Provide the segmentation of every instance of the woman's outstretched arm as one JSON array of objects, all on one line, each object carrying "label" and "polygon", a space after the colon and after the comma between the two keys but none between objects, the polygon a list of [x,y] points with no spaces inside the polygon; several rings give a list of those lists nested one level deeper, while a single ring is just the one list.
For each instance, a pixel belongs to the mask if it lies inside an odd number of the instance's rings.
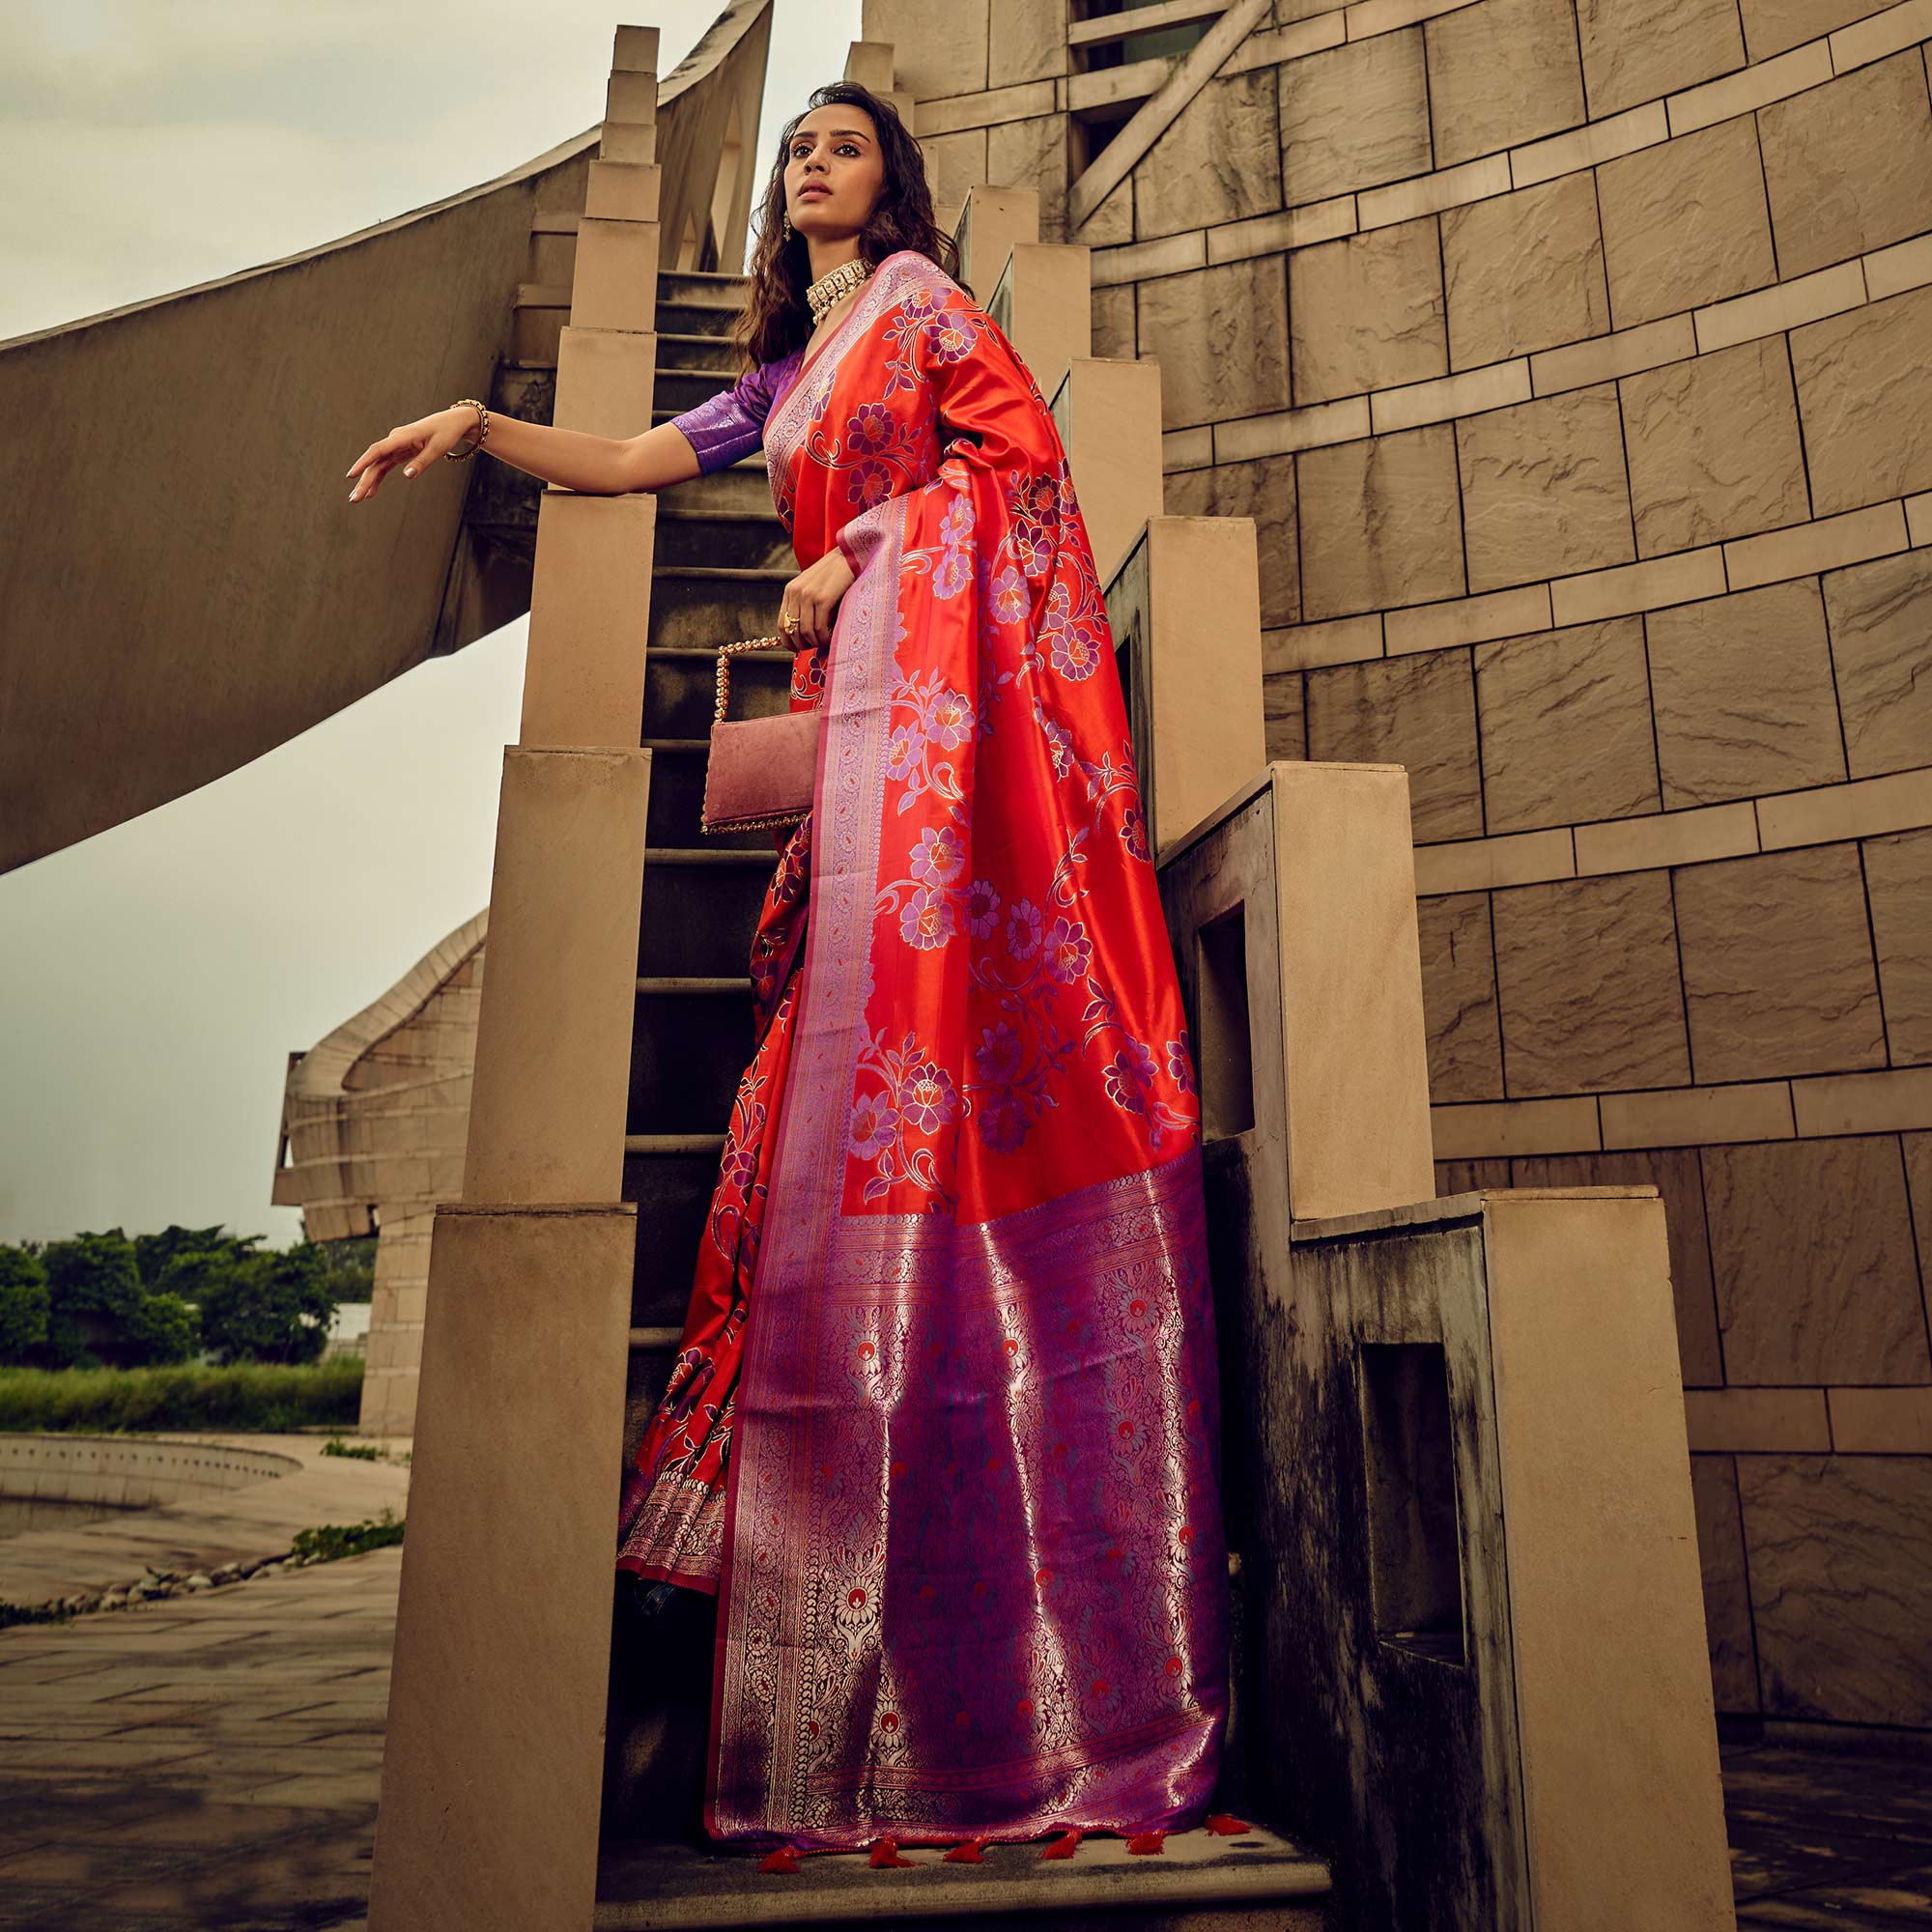
[{"label": "woman's outstretched arm", "polygon": [[[664,423],[630,439],[615,439],[526,421],[491,411],[488,440],[481,451],[545,481],[583,494],[610,495],[657,491],[699,475],[699,458],[674,423]],[[355,480],[349,498],[352,503],[372,497],[391,468],[408,477],[420,476],[426,466],[475,434],[478,418],[474,409],[454,405],[393,430],[370,445],[346,473]]]}]

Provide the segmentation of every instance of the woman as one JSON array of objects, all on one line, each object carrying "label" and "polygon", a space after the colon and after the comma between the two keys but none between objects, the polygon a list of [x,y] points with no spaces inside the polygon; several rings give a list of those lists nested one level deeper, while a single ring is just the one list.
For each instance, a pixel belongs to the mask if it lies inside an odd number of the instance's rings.
[{"label": "woman", "polygon": [[[1135,1850],[1203,1820],[1226,1726],[1226,1574],[1195,1080],[1094,561],[1049,411],[1009,342],[949,271],[957,249],[935,226],[918,149],[887,101],[838,83],[788,128],[769,185],[741,341],[752,366],[729,391],[625,442],[495,418],[488,447],[513,465],[578,490],[656,490],[762,448],[801,568],[782,592],[780,624],[797,644],[791,705],[823,711],[814,807],[784,841],[751,951],[758,1044],[737,1094],[678,1362],[624,1488],[618,1563],[659,1587],[716,1593],[720,1609],[704,1819],[714,1840],[779,1848],[766,1868],[791,1870],[795,1851],[958,1842],[958,1852],[1058,1831],[1057,1857],[1088,1830],[1130,1833]],[[392,433],[358,459],[354,500],[478,434],[480,412],[457,407]]]}]

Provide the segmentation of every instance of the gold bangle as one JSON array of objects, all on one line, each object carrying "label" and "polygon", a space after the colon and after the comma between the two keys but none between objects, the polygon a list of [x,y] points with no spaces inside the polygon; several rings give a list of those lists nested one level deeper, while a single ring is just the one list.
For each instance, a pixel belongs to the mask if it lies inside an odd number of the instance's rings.
[{"label": "gold bangle", "polygon": [[487,441],[489,431],[489,411],[479,399],[462,398],[450,406],[454,408],[470,407],[477,412],[478,420],[472,440],[444,452],[444,460],[453,461],[467,460]]}]

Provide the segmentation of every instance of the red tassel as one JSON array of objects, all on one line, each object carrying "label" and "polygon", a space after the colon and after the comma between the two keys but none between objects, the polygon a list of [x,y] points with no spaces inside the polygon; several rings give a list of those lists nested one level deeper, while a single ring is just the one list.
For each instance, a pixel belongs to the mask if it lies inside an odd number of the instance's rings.
[{"label": "red tassel", "polygon": [[1211,1813],[1205,1819],[1205,1829],[1211,1833],[1222,1835],[1238,1835],[1248,1833],[1252,1828],[1249,1824],[1226,1813]]},{"label": "red tassel", "polygon": [[869,1863],[871,1867],[912,1867],[915,1861],[900,1857],[895,1838],[888,1836],[881,1836],[873,1841],[870,1850]]},{"label": "red tassel", "polygon": [[1126,1848],[1130,1854],[1161,1854],[1164,1848],[1163,1841],[1166,1834],[1163,1831],[1146,1831],[1133,1834],[1128,1840]]},{"label": "red tassel", "polygon": [[982,1838],[973,1838],[961,1842],[943,1855],[943,1861],[983,1862],[981,1848],[991,1840]]},{"label": "red tassel", "polygon": [[1058,1838],[1044,1848],[1039,1855],[1042,1859],[1071,1859],[1084,1833],[1078,1829],[1068,1829]]},{"label": "red tassel", "polygon": [[762,1861],[758,1868],[762,1872],[795,1874],[800,1871],[800,1862],[790,1847],[781,1847],[770,1854]]}]

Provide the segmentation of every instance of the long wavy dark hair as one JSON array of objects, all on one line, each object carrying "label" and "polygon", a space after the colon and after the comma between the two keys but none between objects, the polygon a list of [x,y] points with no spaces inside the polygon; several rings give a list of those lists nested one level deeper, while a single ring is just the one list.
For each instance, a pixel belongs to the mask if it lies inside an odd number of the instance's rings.
[{"label": "long wavy dark hair", "polygon": [[785,125],[761,205],[746,308],[730,338],[751,366],[780,359],[810,338],[813,325],[805,295],[810,279],[807,240],[801,233],[784,234],[784,168],[796,128],[806,113],[823,106],[854,105],[867,113],[876,130],[885,173],[877,203],[858,239],[859,252],[873,268],[894,252],[910,249],[924,255],[957,282],[961,258],[955,241],[937,225],[920,149],[890,102],[856,82],[839,81],[816,88],[806,106]]}]

